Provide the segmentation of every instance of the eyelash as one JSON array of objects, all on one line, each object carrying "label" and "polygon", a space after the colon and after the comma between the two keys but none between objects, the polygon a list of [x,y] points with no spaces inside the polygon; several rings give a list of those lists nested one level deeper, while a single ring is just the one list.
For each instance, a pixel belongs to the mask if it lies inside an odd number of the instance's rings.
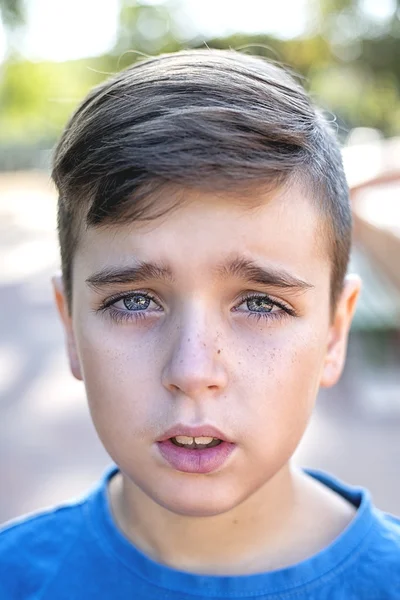
[{"label": "eyelash", "polygon": [[241,297],[238,306],[242,304],[247,301],[260,299],[265,300],[273,306],[271,307],[277,307],[282,310],[275,312],[253,312],[249,311],[246,318],[256,319],[257,322],[263,319],[271,321],[279,321],[284,319],[289,316],[296,317],[297,315],[296,311],[292,308],[282,302],[275,300],[266,294],[260,294],[250,293]]},{"label": "eyelash", "polygon": [[[116,323],[129,322],[133,320],[137,321],[147,318],[145,310],[131,311],[124,311],[114,308],[113,305],[117,302],[136,295],[144,297],[149,300],[159,304],[156,298],[147,292],[138,292],[129,292],[111,297],[105,300],[96,312],[108,313],[111,319]],[[296,317],[297,315],[296,311],[287,305],[281,302],[275,300],[266,294],[257,294],[252,293],[241,296],[237,305],[237,307],[247,301],[260,299],[265,300],[273,306],[282,309],[276,312],[254,312],[248,311],[247,317],[252,318],[257,320],[266,319],[270,321],[281,320],[289,316]],[[236,309],[234,312],[241,312]]]}]

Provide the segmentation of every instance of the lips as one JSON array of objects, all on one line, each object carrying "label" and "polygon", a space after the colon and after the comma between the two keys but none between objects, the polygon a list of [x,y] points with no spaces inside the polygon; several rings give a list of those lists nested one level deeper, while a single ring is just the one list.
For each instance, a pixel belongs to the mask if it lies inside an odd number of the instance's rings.
[{"label": "lips", "polygon": [[[214,427],[210,426],[204,426],[194,427],[178,425],[171,428],[163,434],[156,444],[161,456],[168,465],[177,471],[195,474],[207,474],[215,471],[221,468],[235,449],[236,444],[228,440],[226,435]],[[191,448],[178,446],[172,442],[172,438],[176,438],[178,436],[184,436],[192,438],[214,438],[222,441],[216,446],[200,448],[201,447]]]}]

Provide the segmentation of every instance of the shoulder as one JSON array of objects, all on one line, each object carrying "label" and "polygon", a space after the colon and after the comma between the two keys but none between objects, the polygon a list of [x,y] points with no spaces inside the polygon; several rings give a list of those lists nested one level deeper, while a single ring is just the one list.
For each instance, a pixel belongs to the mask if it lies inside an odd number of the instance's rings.
[{"label": "shoulder", "polygon": [[43,542],[52,540],[57,530],[58,537],[72,534],[76,529],[77,524],[82,520],[82,510],[85,500],[76,502],[73,502],[44,510],[40,512],[30,514],[11,520],[0,527],[0,555],[3,559],[5,554],[14,547],[20,547],[21,543],[27,547],[38,544],[40,539]]},{"label": "shoulder", "polygon": [[[374,506],[369,493],[366,489],[346,484],[327,473],[320,471],[307,470],[309,474],[336,493],[353,506],[356,510],[349,523],[324,554],[329,568],[329,572],[341,589],[345,591],[349,598],[361,597],[366,599],[373,598],[399,598],[400,582],[400,518],[384,512]],[[375,595],[370,596],[371,589]]]},{"label": "shoulder", "polygon": [[377,551],[394,559],[400,574],[400,518],[383,512],[378,509],[374,509],[375,524],[373,533]]},{"label": "shoulder", "polygon": [[373,523],[370,533],[354,552],[353,559],[353,572],[352,585],[359,588],[366,585],[365,598],[399,598],[400,590],[400,519],[374,508],[373,513]]},{"label": "shoulder", "polygon": [[63,560],[81,534],[84,521],[83,509],[84,501],[64,505],[35,514],[30,515],[8,523],[0,529],[0,598],[29,598],[54,576]]}]

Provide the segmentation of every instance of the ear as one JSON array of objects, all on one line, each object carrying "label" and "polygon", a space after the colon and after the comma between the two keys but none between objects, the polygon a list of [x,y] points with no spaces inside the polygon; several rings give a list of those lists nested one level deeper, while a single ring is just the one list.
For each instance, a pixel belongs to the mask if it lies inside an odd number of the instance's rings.
[{"label": "ear", "polygon": [[75,378],[79,380],[83,380],[79,359],[76,346],[75,338],[72,325],[72,319],[69,311],[67,299],[65,294],[63,282],[61,274],[53,276],[52,281],[54,296],[58,312],[62,322],[66,339],[67,351],[71,371]]},{"label": "ear", "polygon": [[361,279],[356,275],[350,275],[345,278],[343,289],[340,297],[338,301],[334,318],[329,330],[327,349],[323,367],[320,385],[322,387],[330,387],[336,384],[340,377],[344,366],[347,348],[348,336],[352,320],[361,288]]}]

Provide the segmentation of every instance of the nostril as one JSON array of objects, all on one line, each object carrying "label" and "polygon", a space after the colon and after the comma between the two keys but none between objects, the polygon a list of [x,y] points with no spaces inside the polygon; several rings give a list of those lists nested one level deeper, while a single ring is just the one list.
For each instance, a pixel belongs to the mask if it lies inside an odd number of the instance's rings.
[{"label": "nostril", "polygon": [[176,385],[171,383],[168,387],[169,387],[170,391],[174,392],[178,392],[181,391],[179,387],[179,386]]}]

